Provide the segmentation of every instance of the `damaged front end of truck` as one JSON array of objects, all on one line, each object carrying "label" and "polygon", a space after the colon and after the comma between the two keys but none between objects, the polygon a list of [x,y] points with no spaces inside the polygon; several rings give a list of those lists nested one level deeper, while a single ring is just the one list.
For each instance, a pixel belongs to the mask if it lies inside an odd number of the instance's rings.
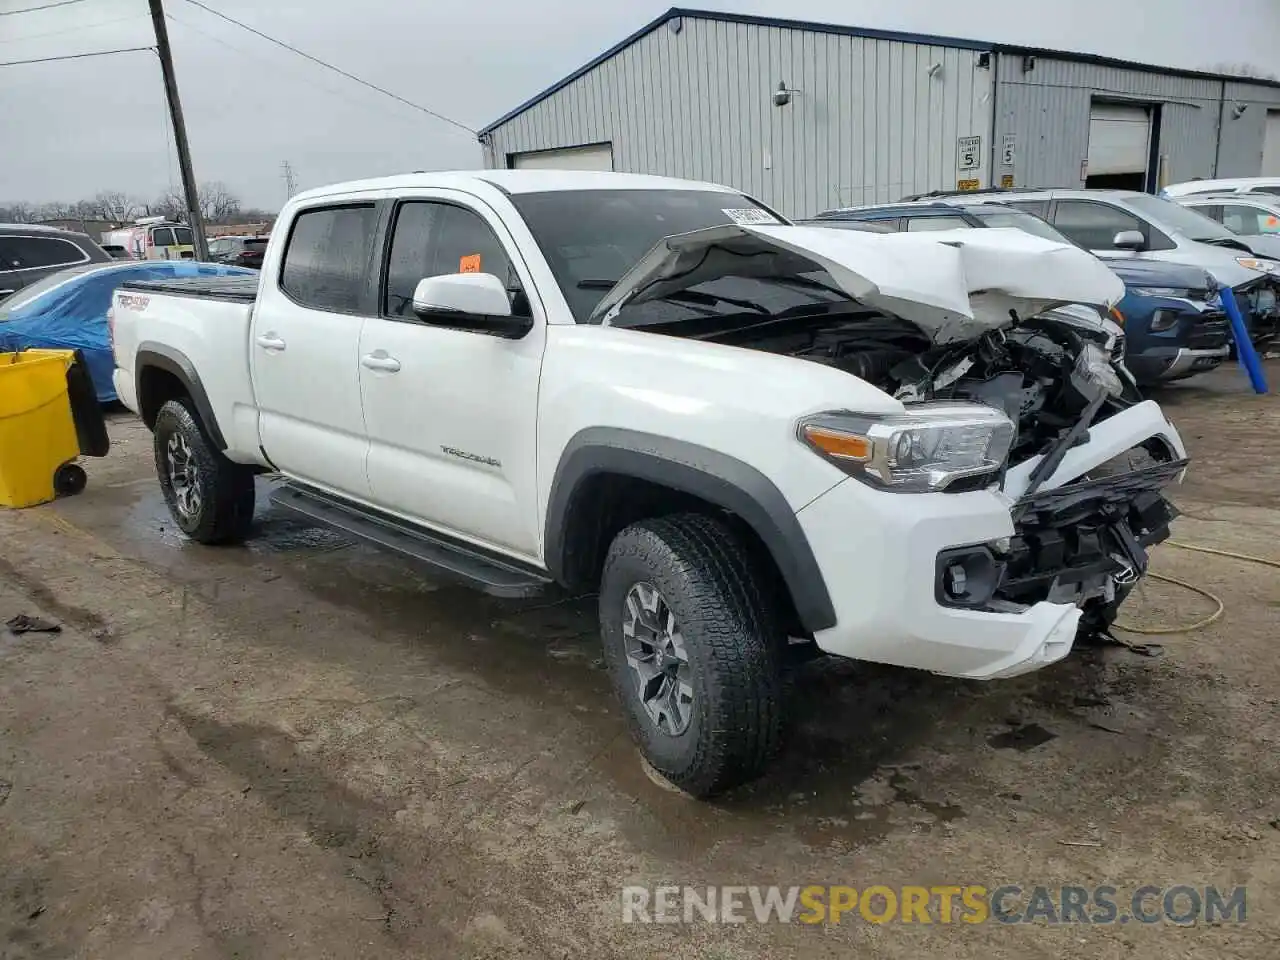
[{"label": "damaged front end of truck", "polygon": [[[1125,288],[1102,262],[1082,250],[1007,229],[960,230],[921,235],[872,235],[810,227],[731,225],[668,238],[622,279],[597,306],[597,322],[791,356],[842,369],[898,399],[909,414],[948,404],[980,405],[1000,411],[1010,424],[990,454],[1002,467],[952,479],[938,493],[996,488],[1009,504],[1013,535],[945,551],[937,557],[935,600],[944,607],[1014,613],[1044,602],[1075,605],[1080,611],[1080,636],[1106,636],[1122,600],[1147,570],[1149,548],[1167,538],[1176,510],[1162,492],[1179,478],[1187,463],[1184,446],[1155,403],[1144,400],[1123,361],[1123,332],[1106,316]],[[832,430],[868,430],[872,422],[851,411],[830,414]],[[884,457],[911,457],[913,452],[892,439]]]}]

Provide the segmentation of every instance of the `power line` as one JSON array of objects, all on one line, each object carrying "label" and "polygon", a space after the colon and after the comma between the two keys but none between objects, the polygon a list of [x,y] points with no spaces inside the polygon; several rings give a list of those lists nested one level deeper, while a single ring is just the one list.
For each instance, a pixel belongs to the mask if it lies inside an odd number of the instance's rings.
[{"label": "power line", "polygon": [[140,46],[70,55],[66,55],[16,61],[0,62],[0,67],[2,67],[86,58],[133,52],[148,51],[155,52],[155,46]]},{"label": "power line", "polygon": [[478,135],[477,131],[460,122],[421,105],[408,100],[384,88],[372,83],[260,31],[218,11],[197,0],[186,0],[186,2],[239,27],[255,35],[340,75],[439,120],[443,121],[473,135]]},{"label": "power line", "polygon": [[[197,27],[193,24],[166,11],[165,15],[168,20],[207,39],[239,55],[263,64],[279,73],[286,75],[293,74],[301,76],[293,67],[294,61],[282,61],[277,58],[269,58],[265,55],[247,50],[229,43],[209,32]],[[351,88],[341,88],[312,80],[320,89],[346,102],[359,106],[363,109],[377,108],[384,111],[390,116],[403,116],[382,101],[362,101],[348,92]]]},{"label": "power line", "polygon": [[15,10],[0,12],[0,16],[4,16],[21,14],[56,8],[82,2],[84,0],[58,0],[58,2]]},{"label": "power line", "polygon": [[42,33],[27,35],[0,40],[0,43],[11,43],[32,40],[115,24],[132,20],[142,19],[143,15],[133,15],[90,24],[86,24],[54,31],[50,31]]}]

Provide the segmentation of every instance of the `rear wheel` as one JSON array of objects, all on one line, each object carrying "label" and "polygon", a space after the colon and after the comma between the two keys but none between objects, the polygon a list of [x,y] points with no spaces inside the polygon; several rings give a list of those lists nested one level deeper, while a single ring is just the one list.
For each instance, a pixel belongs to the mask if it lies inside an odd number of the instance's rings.
[{"label": "rear wheel", "polygon": [[183,532],[198,542],[209,544],[237,542],[248,536],[254,510],[255,498],[253,470],[226,458],[208,439],[187,398],[166,401],[157,415],[154,430],[154,446],[156,466],[162,491],[172,517]]},{"label": "rear wheel", "polygon": [[779,661],[782,639],[777,616],[765,599],[768,595],[742,543],[727,526],[708,516],[689,514],[641,522],[623,530],[613,541],[605,562],[600,591],[600,612],[605,658],[632,734],[648,763],[676,785],[697,797],[709,796],[758,777],[777,748],[782,731],[782,684]]}]

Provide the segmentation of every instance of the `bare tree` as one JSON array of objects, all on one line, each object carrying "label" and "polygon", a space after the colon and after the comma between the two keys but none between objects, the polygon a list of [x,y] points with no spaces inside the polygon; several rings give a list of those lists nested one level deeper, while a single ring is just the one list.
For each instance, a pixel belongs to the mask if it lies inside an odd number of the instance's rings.
[{"label": "bare tree", "polygon": [[202,183],[198,189],[198,198],[203,218],[209,223],[219,223],[227,220],[239,212],[240,202],[223,182],[217,181]]},{"label": "bare tree", "polygon": [[160,215],[172,220],[185,220],[187,209],[185,199],[182,194],[173,190],[169,190],[161,195],[152,203],[147,206],[147,215]]},{"label": "bare tree", "polygon": [[29,223],[38,219],[38,212],[35,206],[26,202],[13,202],[11,203],[0,204],[0,222],[21,223]]},{"label": "bare tree", "polygon": [[[240,209],[240,201],[223,182],[205,182],[199,186],[197,199],[202,217],[209,223],[221,223],[233,221]],[[147,213],[155,215],[162,215],[172,219],[185,221],[187,217],[187,204],[184,194],[176,190],[168,190],[147,207]]]},{"label": "bare tree", "polygon": [[1243,62],[1225,62],[1214,64],[1209,68],[1212,72],[1249,79],[1259,79],[1273,81],[1280,80],[1280,76],[1255,65]]},{"label": "bare tree", "polygon": [[62,202],[48,202],[39,205],[35,210],[36,220],[66,219],[74,215],[72,205]]},{"label": "bare tree", "polygon": [[[128,222],[138,215],[139,203],[122,191],[104,191],[97,194],[90,202],[76,206],[91,210],[90,216],[111,221]],[[84,216],[83,211],[78,214]]]}]

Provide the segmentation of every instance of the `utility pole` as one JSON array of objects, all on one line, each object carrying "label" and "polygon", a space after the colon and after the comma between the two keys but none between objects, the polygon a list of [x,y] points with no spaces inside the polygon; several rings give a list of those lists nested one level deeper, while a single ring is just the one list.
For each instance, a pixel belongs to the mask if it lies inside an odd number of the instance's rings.
[{"label": "utility pole", "polygon": [[289,161],[286,159],[281,163],[282,173],[286,187],[286,201],[292,197],[296,191],[296,183],[294,173]]},{"label": "utility pole", "polygon": [[193,168],[171,54],[162,0],[148,0],[156,38],[156,46],[161,65],[185,195],[189,221],[193,236],[195,259],[202,261],[208,260],[208,249]]}]

